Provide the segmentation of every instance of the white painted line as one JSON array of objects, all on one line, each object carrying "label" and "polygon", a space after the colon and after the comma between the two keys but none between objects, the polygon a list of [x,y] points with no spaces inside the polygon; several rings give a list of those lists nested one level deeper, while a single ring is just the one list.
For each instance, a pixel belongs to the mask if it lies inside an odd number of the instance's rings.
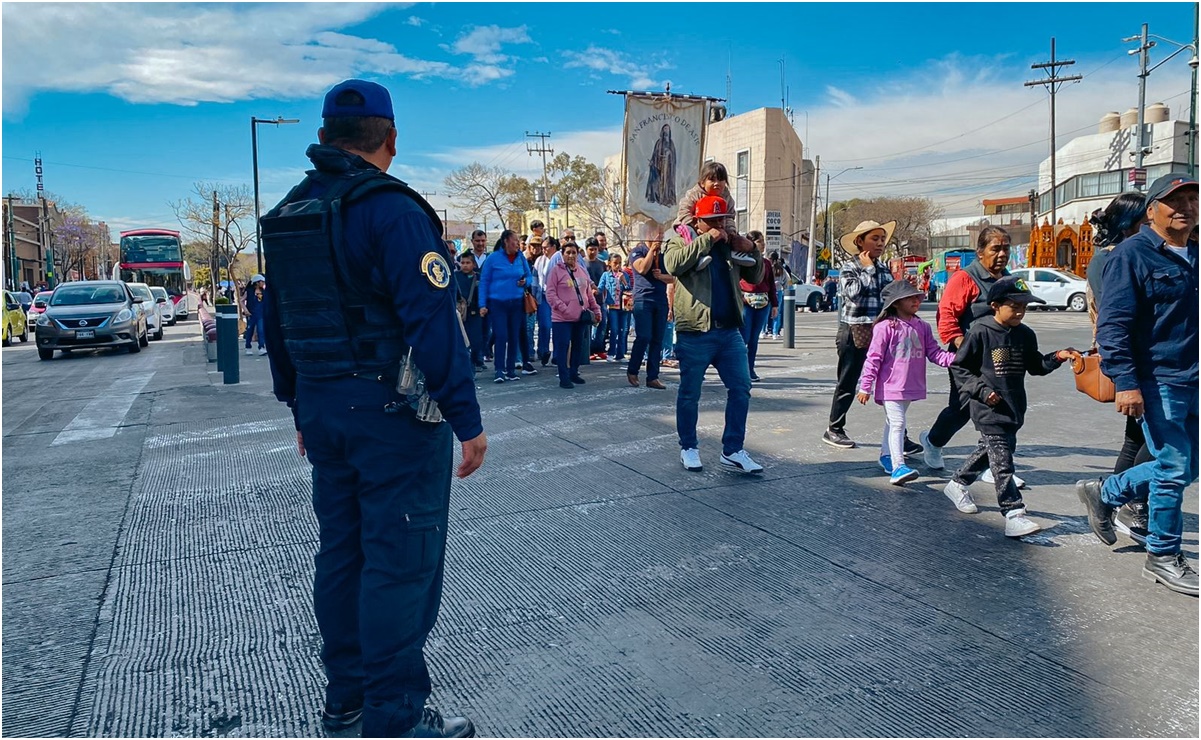
[{"label": "white painted line", "polygon": [[115,435],[116,431],[121,425],[137,397],[153,377],[155,373],[151,371],[133,379],[122,379],[115,382],[97,397],[87,404],[53,441],[52,445],[60,445],[75,442],[109,438]]}]

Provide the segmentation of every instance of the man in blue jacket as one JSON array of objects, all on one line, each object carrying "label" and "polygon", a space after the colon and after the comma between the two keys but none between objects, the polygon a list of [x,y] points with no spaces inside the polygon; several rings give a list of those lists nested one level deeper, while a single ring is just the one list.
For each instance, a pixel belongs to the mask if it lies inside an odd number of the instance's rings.
[{"label": "man in blue jacket", "polygon": [[1143,576],[1177,592],[1197,596],[1198,576],[1180,550],[1183,527],[1182,505],[1185,488],[1198,478],[1198,195],[1198,182],[1186,173],[1171,173],[1156,180],[1147,191],[1148,224],[1114,249],[1103,270],[1104,300],[1096,323],[1103,372],[1114,381],[1116,411],[1127,416],[1141,417],[1148,448],[1155,459],[1103,480],[1078,481],[1076,493],[1087,507],[1092,532],[1108,546],[1117,542],[1112,520],[1115,509],[1141,494],[1148,497],[1149,523]]},{"label": "man in blue jacket", "polygon": [[[314,610],[322,638],[321,657],[327,677],[323,723],[328,731],[346,730],[361,718],[363,737],[464,737],[475,733],[469,719],[443,716],[425,705],[432,686],[422,649],[438,615],[441,597],[452,466],[452,432],[463,444],[459,478],[472,474],[483,462],[487,445],[475,392],[474,375],[457,314],[452,275],[437,213],[416,193],[386,172],[397,153],[392,101],[386,89],[372,82],[348,79],[325,96],[319,140],[306,151],[315,169],[261,220],[264,254],[272,286],[264,318],[275,396],[293,409],[299,454],[313,464],[313,505],[319,527],[319,548],[315,557]],[[425,395],[399,378],[409,359],[424,376]]]}]

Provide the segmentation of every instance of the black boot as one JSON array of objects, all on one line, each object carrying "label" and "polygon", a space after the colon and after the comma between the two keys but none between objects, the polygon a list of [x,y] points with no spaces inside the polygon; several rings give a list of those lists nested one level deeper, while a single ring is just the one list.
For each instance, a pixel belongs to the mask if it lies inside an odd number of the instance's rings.
[{"label": "black boot", "polygon": [[1160,583],[1175,592],[1194,596],[1198,596],[1198,573],[1192,569],[1187,560],[1181,552],[1170,554],[1156,555],[1149,552],[1142,573],[1143,577]]},{"label": "black boot", "polygon": [[337,703],[326,702],[323,709],[322,718],[322,723],[325,729],[330,732],[337,732],[349,728],[360,720],[363,710],[363,702],[361,698],[352,701]]},{"label": "black boot", "polygon": [[408,738],[466,738],[475,736],[475,729],[473,724],[469,719],[462,717],[444,717],[436,710],[425,706],[420,720],[416,726],[401,736]]},{"label": "black boot", "polygon": [[1113,525],[1114,508],[1104,503],[1101,493],[1102,482],[1098,480],[1081,480],[1076,483],[1076,492],[1079,499],[1086,507],[1090,526],[1094,534],[1105,544],[1111,546],[1116,543],[1116,536]]}]

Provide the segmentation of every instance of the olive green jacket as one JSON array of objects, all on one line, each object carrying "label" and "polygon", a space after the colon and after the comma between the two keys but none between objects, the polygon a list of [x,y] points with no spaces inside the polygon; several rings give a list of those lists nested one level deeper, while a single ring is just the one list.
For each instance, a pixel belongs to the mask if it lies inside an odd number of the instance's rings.
[{"label": "olive green jacket", "polygon": [[[713,328],[711,312],[713,289],[711,273],[708,268],[697,270],[697,263],[712,252],[714,256],[720,255],[728,259],[730,252],[728,238],[714,244],[707,232],[694,238],[691,244],[686,244],[680,234],[673,234],[666,245],[663,255],[665,269],[677,279],[674,295],[673,308],[676,331],[686,332],[693,331],[707,332]],[[742,292],[739,286],[739,279],[758,284],[762,276],[764,267],[762,256],[756,249],[754,253],[755,265],[751,267],[741,267],[729,262],[729,285],[715,288],[729,290],[735,307],[743,306]],[[737,311],[738,320],[741,327],[742,311]]]}]

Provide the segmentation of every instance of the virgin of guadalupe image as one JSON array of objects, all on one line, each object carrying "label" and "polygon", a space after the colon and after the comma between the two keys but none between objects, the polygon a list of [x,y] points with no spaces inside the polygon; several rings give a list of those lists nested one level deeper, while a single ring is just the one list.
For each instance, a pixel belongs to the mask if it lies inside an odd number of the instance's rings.
[{"label": "virgin of guadalupe image", "polygon": [[676,153],[669,124],[664,124],[649,161],[649,173],[645,196],[648,202],[673,207],[677,204],[675,182]]}]

